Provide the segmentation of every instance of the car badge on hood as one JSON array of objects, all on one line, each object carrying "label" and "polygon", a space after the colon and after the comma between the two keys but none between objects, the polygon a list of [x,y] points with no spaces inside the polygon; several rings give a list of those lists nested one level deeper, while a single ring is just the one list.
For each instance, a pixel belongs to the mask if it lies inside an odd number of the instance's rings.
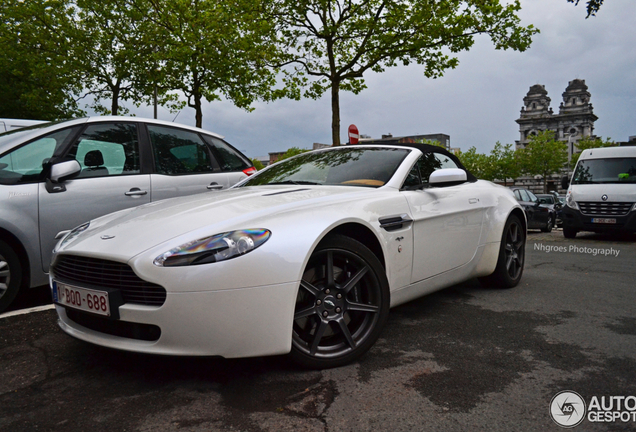
[{"label": "car badge on hood", "polygon": [[103,240],[107,240],[115,238],[115,236],[113,235],[108,235],[106,234],[99,237]]}]

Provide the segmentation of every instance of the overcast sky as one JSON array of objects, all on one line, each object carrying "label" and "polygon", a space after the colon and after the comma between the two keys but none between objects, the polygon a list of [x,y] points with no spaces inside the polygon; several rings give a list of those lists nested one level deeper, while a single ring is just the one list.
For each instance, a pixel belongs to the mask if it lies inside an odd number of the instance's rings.
[{"label": "overcast sky", "polygon": [[[533,84],[544,84],[552,101],[551,106],[556,114],[568,81],[575,79],[584,79],[589,88],[594,112],[599,118],[595,124],[595,135],[624,142],[636,132],[636,0],[606,0],[596,17],[586,19],[585,0],[575,7],[564,0],[521,0],[522,8],[520,15],[524,25],[533,24],[541,30],[527,52],[496,51],[487,36],[478,36],[472,50],[459,54],[460,66],[437,79],[425,79],[422,66],[394,67],[383,73],[364,75],[368,88],[358,95],[341,92],[341,141],[347,142],[347,127],[354,123],[361,133],[377,138],[390,132],[394,136],[442,133],[450,135],[452,147],[460,147],[463,152],[473,145],[482,153],[488,153],[497,141],[505,144],[520,139],[517,124],[524,97]],[[291,147],[310,148],[314,142],[331,143],[331,121],[330,98],[328,93],[319,100],[304,99],[300,101],[283,100],[270,103],[256,103],[254,112],[248,113],[227,102],[205,103],[203,115],[203,127],[225,136],[226,140],[250,157],[262,156],[275,151],[283,151]],[[176,122],[194,125],[194,109],[187,108],[178,114]],[[152,108],[130,110],[137,115],[152,117]],[[160,109],[158,118],[172,121],[175,115]]]}]

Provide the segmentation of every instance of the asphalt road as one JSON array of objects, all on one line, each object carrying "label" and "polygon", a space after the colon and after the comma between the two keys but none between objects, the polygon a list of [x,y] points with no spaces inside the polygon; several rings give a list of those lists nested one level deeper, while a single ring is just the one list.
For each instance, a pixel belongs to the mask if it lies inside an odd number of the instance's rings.
[{"label": "asphalt road", "polygon": [[[564,431],[549,417],[550,401],[559,391],[570,390],[579,393],[589,406],[593,397],[636,396],[636,303],[635,288],[636,239],[587,235],[568,241],[555,231],[550,234],[530,233],[527,248],[527,262],[521,286],[510,290],[485,289],[473,280],[393,309],[380,341],[357,364],[325,371],[302,371],[282,357],[234,360],[148,356],[102,349],[70,338],[57,329],[55,313],[51,310],[0,319],[0,431],[273,431]],[[586,418],[575,430],[636,430],[636,421],[592,422]]]}]

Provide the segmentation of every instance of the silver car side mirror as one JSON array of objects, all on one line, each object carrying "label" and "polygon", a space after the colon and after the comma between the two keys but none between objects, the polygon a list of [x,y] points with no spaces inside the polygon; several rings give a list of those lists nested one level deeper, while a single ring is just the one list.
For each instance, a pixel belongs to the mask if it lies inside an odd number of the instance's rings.
[{"label": "silver car side mirror", "polygon": [[58,182],[63,181],[80,172],[81,170],[81,166],[77,160],[72,160],[58,163],[51,166],[51,171],[50,178],[52,182]]}]

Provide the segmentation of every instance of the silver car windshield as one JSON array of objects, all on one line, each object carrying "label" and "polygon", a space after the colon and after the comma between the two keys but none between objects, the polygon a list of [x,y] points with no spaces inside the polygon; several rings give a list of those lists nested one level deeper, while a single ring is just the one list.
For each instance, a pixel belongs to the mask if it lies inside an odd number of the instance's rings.
[{"label": "silver car windshield", "polygon": [[579,161],[572,179],[572,184],[587,184],[610,183],[636,183],[636,158],[608,158],[606,159],[591,159]]},{"label": "silver car windshield", "polygon": [[0,147],[4,144],[13,141],[20,140],[24,136],[31,134],[35,130],[45,128],[60,122],[47,122],[39,124],[0,133]]},{"label": "silver car windshield", "polygon": [[370,187],[378,188],[389,181],[410,150],[393,148],[381,148],[341,147],[306,153],[283,161],[258,173],[241,185],[241,187],[261,185],[284,184],[313,185],[336,185]]}]

